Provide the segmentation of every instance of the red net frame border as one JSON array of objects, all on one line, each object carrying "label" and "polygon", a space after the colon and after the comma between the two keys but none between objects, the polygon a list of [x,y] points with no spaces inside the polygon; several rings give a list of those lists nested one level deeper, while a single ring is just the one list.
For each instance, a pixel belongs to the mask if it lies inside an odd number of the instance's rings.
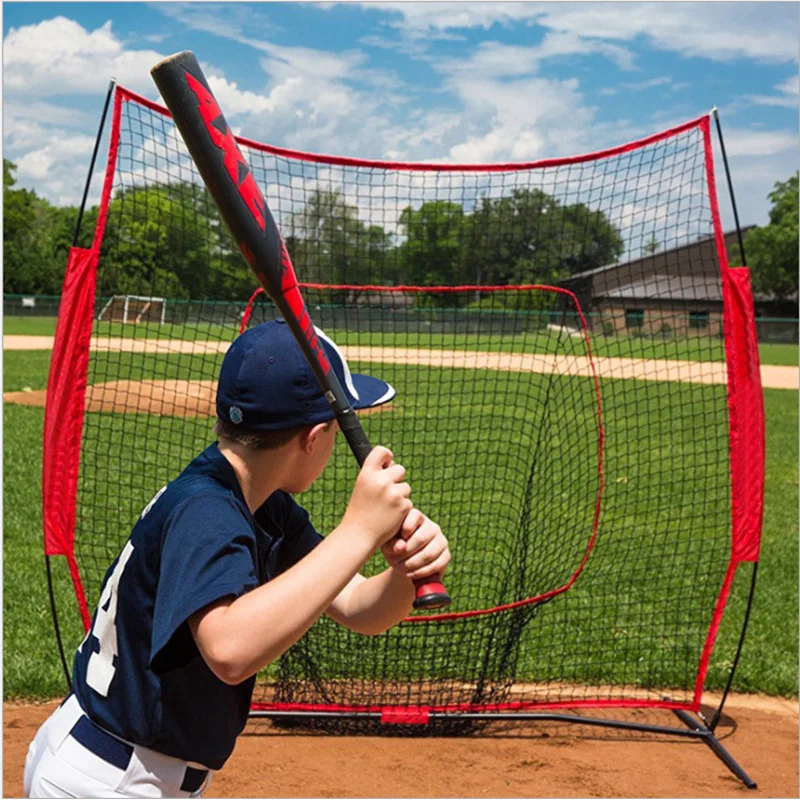
[{"label": "red net frame border", "polygon": [[[512,705],[516,708],[577,707],[648,707],[699,710],[708,666],[737,568],[742,562],[758,562],[762,530],[765,458],[763,398],[750,275],[747,267],[733,268],[728,263],[715,180],[713,151],[708,114],[666,130],[619,146],[572,157],[503,164],[446,164],[380,161],[323,155],[276,147],[237,137],[239,144],[268,153],[326,164],[402,170],[494,172],[552,167],[602,159],[629,152],[696,128],[702,132],[707,185],[714,235],[722,282],[724,337],[728,375],[729,444],[731,479],[731,553],[704,645],[691,702],[608,700]],[[89,248],[73,247],[69,254],[49,374],[43,437],[43,527],[45,556],[65,555],[84,627],[89,630],[91,619],[74,550],[77,486],[97,270],[110,200],[119,144],[122,102],[135,102],[170,118],[168,109],[119,85],[115,91],[110,142],[100,206],[93,242]]]}]

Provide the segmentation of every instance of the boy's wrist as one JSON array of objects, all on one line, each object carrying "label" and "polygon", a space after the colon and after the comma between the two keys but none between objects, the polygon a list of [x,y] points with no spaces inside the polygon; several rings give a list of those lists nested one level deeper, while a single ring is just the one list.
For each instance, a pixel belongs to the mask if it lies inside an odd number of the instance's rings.
[{"label": "boy's wrist", "polygon": [[405,585],[409,586],[413,588],[414,584],[412,579],[395,567],[391,567],[391,577],[393,582],[399,585]]},{"label": "boy's wrist", "polygon": [[365,556],[365,560],[372,556],[378,548],[374,540],[367,531],[363,527],[344,520],[343,520],[332,533],[336,533],[340,537],[347,540],[351,545],[363,551]]}]

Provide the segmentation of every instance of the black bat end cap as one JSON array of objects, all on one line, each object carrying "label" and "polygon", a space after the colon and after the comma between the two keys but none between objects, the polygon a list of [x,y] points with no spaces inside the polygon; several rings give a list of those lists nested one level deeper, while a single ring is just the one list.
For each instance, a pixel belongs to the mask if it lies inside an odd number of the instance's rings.
[{"label": "black bat end cap", "polygon": [[416,598],[413,604],[414,610],[433,610],[448,607],[452,601],[450,596],[445,592],[432,592]]},{"label": "black bat end cap", "polygon": [[188,58],[194,58],[193,52],[189,50],[185,50],[173,54],[163,59],[152,67],[150,71],[150,75],[154,75],[162,68],[174,62],[184,60]]}]

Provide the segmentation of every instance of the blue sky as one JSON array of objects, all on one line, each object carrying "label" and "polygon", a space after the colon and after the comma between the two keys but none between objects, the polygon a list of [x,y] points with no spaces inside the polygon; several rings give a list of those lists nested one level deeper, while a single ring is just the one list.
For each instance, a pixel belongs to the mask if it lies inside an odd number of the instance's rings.
[{"label": "blue sky", "polygon": [[715,104],[720,108],[743,224],[767,222],[767,195],[776,180],[786,180],[798,167],[798,6],[794,3],[264,3],[5,3],[3,7],[4,155],[18,164],[18,182],[61,204],[79,201],[109,76],[155,100],[158,96],[148,71],[161,57],[182,49],[195,50],[233,127],[249,137],[289,147],[372,158],[471,162],[534,159],[596,150],[646,135],[706,112]]}]

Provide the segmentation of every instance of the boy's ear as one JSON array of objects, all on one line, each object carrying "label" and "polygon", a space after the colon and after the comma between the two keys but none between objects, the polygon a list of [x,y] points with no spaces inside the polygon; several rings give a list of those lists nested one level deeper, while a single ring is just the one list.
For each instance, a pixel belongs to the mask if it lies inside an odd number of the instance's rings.
[{"label": "boy's ear", "polygon": [[301,432],[299,441],[303,452],[309,455],[312,453],[317,441],[319,433],[325,429],[329,423],[320,423],[305,429]]}]

